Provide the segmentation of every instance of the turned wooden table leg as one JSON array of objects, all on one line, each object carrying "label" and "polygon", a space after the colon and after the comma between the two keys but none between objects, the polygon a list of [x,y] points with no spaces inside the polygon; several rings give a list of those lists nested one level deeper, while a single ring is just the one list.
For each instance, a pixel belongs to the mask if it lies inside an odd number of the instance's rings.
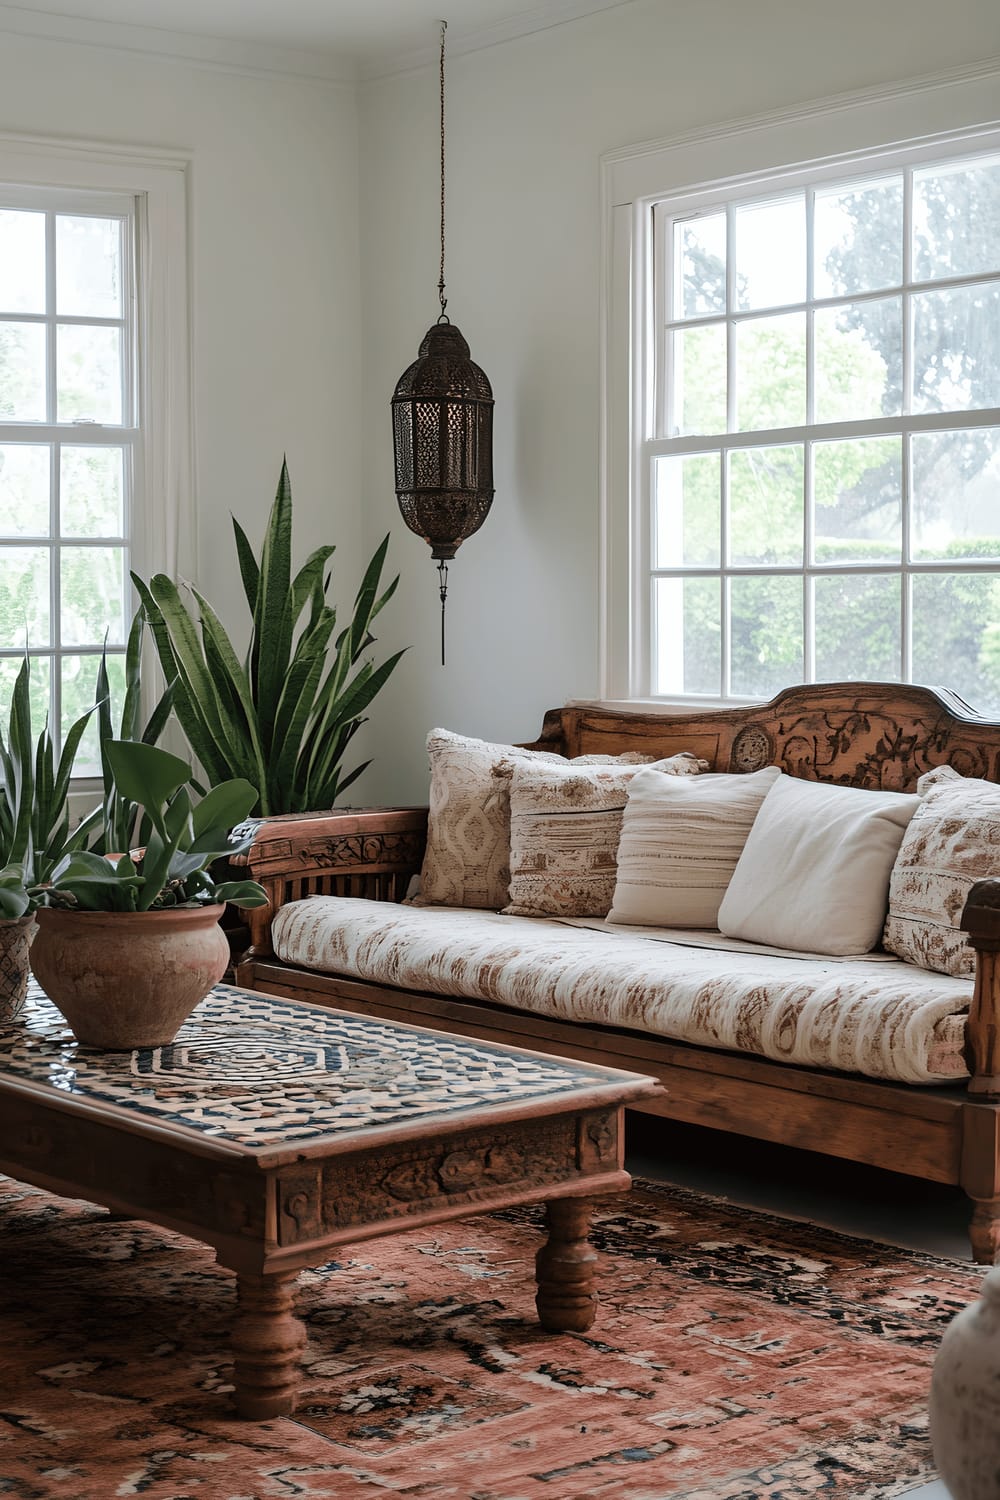
[{"label": "turned wooden table leg", "polygon": [[986,1199],[974,1200],[974,1207],[969,1229],[969,1234],[974,1257],[977,1262],[983,1264],[995,1264],[1000,1254],[1000,1196]]},{"label": "turned wooden table leg", "polygon": [[547,1330],[583,1332],[594,1322],[597,1298],[594,1289],[594,1272],[598,1256],[587,1240],[590,1212],[589,1202],[581,1197],[551,1200],[546,1206],[547,1243],[536,1254],[537,1308],[540,1324]]},{"label": "turned wooden table leg", "polygon": [[299,1356],[306,1342],[305,1326],[294,1316],[294,1292],[297,1272],[282,1272],[268,1275],[240,1274],[237,1279],[238,1306],[232,1341],[235,1358],[235,1403],[239,1417],[260,1420],[289,1414],[294,1410],[298,1385]]}]

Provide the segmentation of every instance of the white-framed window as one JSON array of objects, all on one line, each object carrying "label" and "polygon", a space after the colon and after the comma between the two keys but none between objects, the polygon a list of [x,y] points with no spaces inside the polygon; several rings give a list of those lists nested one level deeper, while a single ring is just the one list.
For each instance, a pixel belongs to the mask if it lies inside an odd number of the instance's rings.
[{"label": "white-framed window", "polygon": [[[984,126],[676,187],[612,208],[612,262],[628,266],[628,288],[611,286],[607,489],[608,603],[621,609],[627,581],[627,627],[608,617],[607,695],[718,702],[763,699],[796,682],[822,680],[914,681],[948,686],[985,714],[1000,715],[1000,129]],[[741,147],[776,153],[794,137],[791,120],[742,131]],[[613,390],[615,359],[631,381],[628,404]],[[621,360],[623,325],[630,331],[627,360]]]},{"label": "white-framed window", "polygon": [[[133,155],[123,150],[0,136],[0,710],[4,711],[27,644],[31,667],[32,720],[36,734],[47,716],[58,746],[70,724],[92,705],[100,656],[106,648],[115,719],[124,689],[124,650],[135,601],[128,573],[189,568],[193,541],[187,279],[186,164],[163,153]],[[93,720],[76,759],[75,776],[85,778],[98,772],[96,724]]]},{"label": "white-framed window", "polygon": [[[0,692],[7,698],[26,646],[31,660],[32,723],[40,726],[47,712],[60,737],[94,703],[97,672],[103,648],[114,698],[120,703],[124,690],[124,653],[129,617],[134,458],[139,432],[135,374],[137,358],[135,201],[132,197],[0,186]],[[96,723],[93,719],[76,762],[79,775],[97,773]]]}]

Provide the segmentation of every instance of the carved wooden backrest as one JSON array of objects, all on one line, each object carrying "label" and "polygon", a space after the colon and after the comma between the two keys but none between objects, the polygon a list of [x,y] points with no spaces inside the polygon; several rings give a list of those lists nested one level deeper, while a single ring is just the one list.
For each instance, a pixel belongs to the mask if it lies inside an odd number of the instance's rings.
[{"label": "carved wooden backrest", "polygon": [[961,774],[1000,781],[1000,724],[979,718],[958,697],[944,690],[894,684],[840,684],[799,685],[783,692],[766,705],[686,712],[629,710],[579,702],[547,712],[541,738],[532,746],[569,755],[634,751],[663,757],[687,749],[708,760],[716,772],[748,772],[773,763],[799,778],[896,791],[911,790],[924,772],[946,763]]}]

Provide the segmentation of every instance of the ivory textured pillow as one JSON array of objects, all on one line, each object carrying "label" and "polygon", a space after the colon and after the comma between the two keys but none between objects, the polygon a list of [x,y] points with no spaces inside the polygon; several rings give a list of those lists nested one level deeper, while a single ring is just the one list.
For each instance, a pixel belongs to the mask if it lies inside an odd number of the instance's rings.
[{"label": "ivory textured pillow", "polygon": [[719,911],[719,929],[726,935],[789,949],[836,955],[868,952],[879,940],[887,908],[890,876],[903,835],[921,800],[915,795],[860,789],[781,776],[771,788],[759,811]]},{"label": "ivory textured pillow", "polygon": [[[504,911],[516,915],[607,916],[614,892],[621,822],[629,786],[639,769],[638,765],[522,762],[514,766],[510,787],[510,903]],[[661,773],[676,776],[696,775],[708,765],[685,751],[655,764]]]},{"label": "ivory textured pillow", "polygon": [[970,886],[978,879],[1000,874],[1000,786],[985,780],[946,775],[944,767],[921,779],[922,800],[905,833],[891,876],[888,913],[883,936],[885,948],[922,968],[961,977],[973,975],[975,956],[958,924]]},{"label": "ivory textured pillow", "polygon": [[[442,729],[433,729],[427,739],[430,773],[428,833],[420,880],[419,904],[452,906],[499,910],[507,903],[510,879],[510,782],[516,765],[615,763],[615,756],[580,757],[577,763],[551,752],[538,752],[464,736]],[[643,763],[650,758],[629,753],[619,763]]]},{"label": "ivory textured pillow", "polygon": [[719,906],[757,812],[781,770],[773,766],[745,775],[713,774],[696,777],[673,777],[652,766],[633,776],[624,813],[618,856],[618,872],[609,922],[670,927],[715,928]]}]

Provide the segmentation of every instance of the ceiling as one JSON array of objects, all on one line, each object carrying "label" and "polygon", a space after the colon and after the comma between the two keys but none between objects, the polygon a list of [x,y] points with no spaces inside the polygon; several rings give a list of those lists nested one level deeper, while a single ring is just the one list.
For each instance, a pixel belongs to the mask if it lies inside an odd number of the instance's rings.
[{"label": "ceiling", "polygon": [[141,47],[144,31],[151,50],[164,51],[167,34],[238,44],[327,53],[353,65],[368,74],[420,63],[436,54],[441,14],[448,11],[448,51],[469,51],[626,3],[630,0],[21,0],[13,5],[0,4],[0,29],[110,42],[127,27],[130,47]]}]

